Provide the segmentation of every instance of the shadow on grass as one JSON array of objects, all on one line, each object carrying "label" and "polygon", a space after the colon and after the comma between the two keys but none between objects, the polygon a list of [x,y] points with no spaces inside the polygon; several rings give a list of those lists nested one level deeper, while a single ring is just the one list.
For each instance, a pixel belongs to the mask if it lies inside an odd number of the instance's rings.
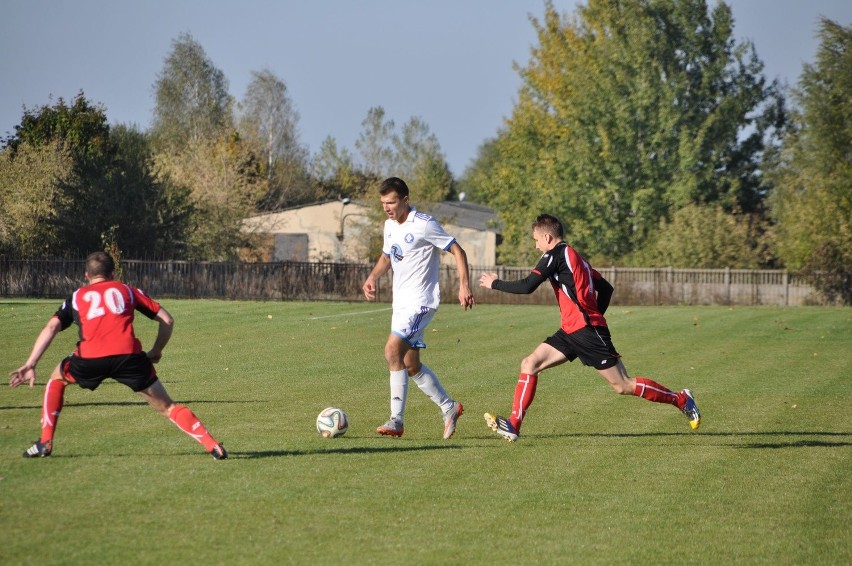
[{"label": "shadow on grass", "polygon": [[[773,449],[818,447],[819,448],[834,448],[852,446],[852,432],[786,431],[762,431],[760,432],[656,432],[634,433],[579,433],[557,434],[538,434],[530,437],[547,439],[570,438],[649,438],[657,437],[732,438],[766,437],[767,441],[759,442],[746,442],[723,444],[735,449]],[[784,437],[811,437],[797,440],[780,440]],[[825,440],[812,437],[835,438],[839,440]],[[768,438],[780,437],[776,442],[768,441]]]},{"label": "shadow on grass", "polygon": [[[71,407],[113,406],[149,406],[144,400],[129,400],[127,401],[103,401],[81,402],[68,402],[64,403],[63,410]],[[190,400],[174,399],[175,403],[190,406],[197,404],[243,404],[268,403],[270,400]],[[0,406],[0,411],[7,410],[27,410],[31,409],[42,410],[42,404],[36,405]]]},{"label": "shadow on grass", "polygon": [[438,450],[458,450],[464,448],[456,445],[426,445],[424,446],[394,446],[372,447],[359,446],[355,447],[342,447],[326,449],[298,450],[272,450],[252,452],[229,452],[229,458],[240,459],[248,459],[278,457],[335,454],[362,454],[385,453],[412,452]]}]

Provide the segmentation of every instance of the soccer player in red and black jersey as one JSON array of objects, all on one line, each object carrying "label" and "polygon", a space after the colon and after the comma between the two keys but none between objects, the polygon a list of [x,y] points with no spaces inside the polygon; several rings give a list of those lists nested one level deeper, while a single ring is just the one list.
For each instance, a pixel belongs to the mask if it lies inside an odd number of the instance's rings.
[{"label": "soccer player in red and black jersey", "polygon": [[647,378],[629,376],[612,342],[604,315],[613,292],[613,287],[579,254],[563,240],[564,233],[562,224],[553,215],[543,214],[538,216],[532,226],[536,248],[544,254],[526,278],[515,281],[500,281],[495,273],[484,273],[480,279],[480,286],[514,294],[530,294],[545,281],[551,282],[561,313],[561,328],[541,344],[521,362],[519,379],[516,387],[510,419],[488,413],[484,415],[487,426],[511,442],[517,440],[524,417],[534,399],[539,375],[544,370],[579,358],[584,365],[594,367],[618,394],[640,396],[650,401],[674,405],[684,413],[693,429],[699,429],[701,416],[690,390],[684,389],[677,393]]},{"label": "soccer player in red and black jersey", "polygon": [[[111,256],[103,251],[88,255],[85,276],[88,284],[76,290],[50,319],[37,338],[31,353],[25,364],[11,373],[10,386],[15,387],[27,381],[32,388],[36,378],[35,367],[57,334],[75,322],[79,328],[79,339],[76,349],[55,368],[46,386],[41,421],[41,438],[22,454],[26,458],[51,456],[58,417],[63,405],[65,387],[72,382],[86,389],[95,390],[106,378],[112,378],[134,390],[157,411],[168,418],[184,432],[202,444],[215,460],[227,459],[227,453],[221,444],[213,438],[190,409],[173,401],[158,378],[153,364],[159,362],[164,348],[171,337],[174,321],[170,313],[140,290],[114,280],[115,265]],[[135,311],[159,323],[159,328],[153,346],[147,353],[143,352],[141,343],[134,334],[133,324]]]}]

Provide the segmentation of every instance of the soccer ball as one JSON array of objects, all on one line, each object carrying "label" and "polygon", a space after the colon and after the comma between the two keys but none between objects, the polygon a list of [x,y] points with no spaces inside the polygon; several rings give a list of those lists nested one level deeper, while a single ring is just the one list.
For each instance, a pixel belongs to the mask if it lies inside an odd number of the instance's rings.
[{"label": "soccer ball", "polygon": [[334,438],[344,435],[348,429],[349,421],[348,416],[343,409],[335,407],[328,407],[319,414],[316,421],[316,427],[318,432],[325,438]]}]

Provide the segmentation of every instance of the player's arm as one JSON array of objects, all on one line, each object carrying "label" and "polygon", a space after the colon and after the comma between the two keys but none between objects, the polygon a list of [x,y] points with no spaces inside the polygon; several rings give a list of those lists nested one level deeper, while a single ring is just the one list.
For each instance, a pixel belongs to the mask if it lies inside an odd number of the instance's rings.
[{"label": "player's arm", "polygon": [[53,316],[48,322],[37,337],[31,352],[26,362],[21,367],[10,373],[11,378],[9,384],[12,387],[16,387],[29,380],[29,387],[33,388],[36,376],[35,369],[37,364],[56,336],[63,328],[62,322],[58,316]]},{"label": "player's arm", "polygon": [[147,354],[148,358],[154,363],[159,362],[162,356],[162,352],[166,345],[169,341],[173,332],[174,323],[174,319],[166,309],[161,305],[154,318],[158,323],[158,330],[156,338],[152,347]]},{"label": "player's arm", "polygon": [[597,301],[598,309],[601,314],[605,314],[614,291],[614,288],[608,281],[598,274],[598,278],[594,279],[594,284],[597,295]]},{"label": "player's arm", "polygon": [[391,269],[391,262],[389,256],[382,253],[376,264],[366,279],[362,286],[362,290],[365,296],[369,300],[374,300],[376,297],[377,285],[378,279],[385,275]]},{"label": "player's arm", "polygon": [[513,281],[499,280],[496,273],[484,273],[480,279],[480,286],[496,290],[514,294],[529,294],[536,290],[548,278],[536,270],[532,270],[528,276],[522,279]]},{"label": "player's arm", "polygon": [[466,310],[475,306],[475,300],[470,287],[469,272],[469,268],[466,253],[458,243],[455,241],[447,251],[454,256],[459,278],[459,289],[458,298],[461,306]]}]

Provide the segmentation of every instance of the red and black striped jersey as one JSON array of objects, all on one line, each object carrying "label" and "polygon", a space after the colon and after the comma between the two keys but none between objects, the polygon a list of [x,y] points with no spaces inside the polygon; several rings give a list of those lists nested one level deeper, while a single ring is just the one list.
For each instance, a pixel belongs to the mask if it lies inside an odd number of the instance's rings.
[{"label": "red and black striped jersey", "polygon": [[99,358],[109,356],[140,353],[142,349],[141,343],[135,336],[133,327],[134,313],[138,311],[149,318],[154,319],[160,308],[159,304],[140,290],[115,280],[108,280],[78,288],[53,315],[59,318],[62,330],[67,329],[73,322],[79,326],[79,338],[75,354],[84,358]]},{"label": "red and black striped jersey", "polygon": [[527,294],[533,292],[544,280],[549,280],[553,289],[560,309],[562,330],[571,333],[588,325],[595,326],[608,326],[603,315],[609,302],[613,288],[584,258],[565,242],[561,242],[548,252],[542,255],[539,261],[526,278],[516,281],[495,280],[491,288],[501,291],[519,294]]}]

